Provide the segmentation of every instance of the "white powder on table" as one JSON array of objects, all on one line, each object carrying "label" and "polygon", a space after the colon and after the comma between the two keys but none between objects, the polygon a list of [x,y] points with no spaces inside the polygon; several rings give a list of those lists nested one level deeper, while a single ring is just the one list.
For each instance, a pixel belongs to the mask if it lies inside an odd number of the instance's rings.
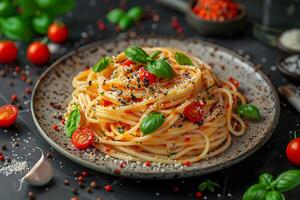
[{"label": "white powder on table", "polygon": [[8,176],[12,174],[16,174],[22,172],[26,170],[28,170],[28,165],[27,161],[19,161],[12,159],[11,163],[5,163],[5,165],[0,168],[0,174],[2,174],[6,176]]}]

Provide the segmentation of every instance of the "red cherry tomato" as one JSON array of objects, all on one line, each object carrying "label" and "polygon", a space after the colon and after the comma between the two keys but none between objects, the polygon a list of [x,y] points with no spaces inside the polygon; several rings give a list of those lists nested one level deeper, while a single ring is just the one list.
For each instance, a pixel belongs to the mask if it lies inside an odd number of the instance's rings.
[{"label": "red cherry tomato", "polygon": [[0,62],[3,63],[8,63],[16,60],[17,55],[18,51],[18,50],[14,42],[8,41],[3,41],[1,42],[0,43]]},{"label": "red cherry tomato", "polygon": [[300,166],[300,138],[296,138],[296,139],[291,140],[287,146],[286,149],[286,155],[289,161],[294,164]]},{"label": "red cherry tomato", "polygon": [[102,105],[105,107],[112,105],[112,102],[108,100],[103,100]]},{"label": "red cherry tomato", "polygon": [[94,133],[92,129],[85,127],[79,127],[73,134],[71,140],[72,144],[78,148],[79,149],[84,149],[91,145],[93,143],[94,137]]},{"label": "red cherry tomato", "polygon": [[8,127],[12,125],[16,120],[18,113],[18,108],[16,106],[12,105],[5,105],[1,107],[0,108],[0,127]]},{"label": "red cherry tomato", "polygon": [[27,50],[27,56],[28,60],[34,64],[41,65],[47,64],[49,61],[50,57],[50,53],[48,48],[47,45],[41,42],[34,42],[30,44]]},{"label": "red cherry tomato", "polygon": [[203,113],[204,115],[203,107],[205,104],[201,101],[199,102],[194,102],[185,107],[184,112],[185,117],[192,122],[196,123],[202,121],[203,119]]},{"label": "red cherry tomato", "polygon": [[127,60],[123,62],[124,67],[125,66],[129,66],[134,64],[136,63],[130,60]]},{"label": "red cherry tomato", "polygon": [[239,88],[240,84],[237,80],[232,77],[229,77],[228,81],[229,79],[229,83],[230,82],[237,88]]},{"label": "red cherry tomato", "polygon": [[156,76],[147,71],[142,67],[139,72],[140,80],[143,82],[147,82],[147,81],[151,84],[155,83],[157,80]]},{"label": "red cherry tomato", "polygon": [[59,43],[64,43],[68,38],[69,33],[68,29],[66,25],[61,23],[52,23],[48,29],[48,37],[52,42]]}]

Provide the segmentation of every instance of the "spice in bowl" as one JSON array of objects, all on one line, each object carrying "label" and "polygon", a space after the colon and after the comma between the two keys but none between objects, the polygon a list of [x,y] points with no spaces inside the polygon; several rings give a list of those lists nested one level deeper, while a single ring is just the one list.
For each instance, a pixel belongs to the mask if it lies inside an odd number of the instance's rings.
[{"label": "spice in bowl", "polygon": [[197,16],[204,20],[211,21],[224,22],[224,21],[236,18],[239,15],[240,11],[239,5],[231,0],[197,0],[192,10]]},{"label": "spice in bowl", "polygon": [[300,76],[300,56],[299,54],[295,54],[293,55],[292,55],[282,60],[280,64],[282,67],[283,68],[287,71],[298,76]]}]

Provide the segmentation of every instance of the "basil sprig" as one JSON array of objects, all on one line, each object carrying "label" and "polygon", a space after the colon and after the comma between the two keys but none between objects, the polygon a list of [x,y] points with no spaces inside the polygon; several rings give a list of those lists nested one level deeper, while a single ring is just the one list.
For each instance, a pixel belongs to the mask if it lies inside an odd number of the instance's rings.
[{"label": "basil sprig", "polygon": [[243,105],[239,105],[237,110],[238,114],[242,117],[244,117],[248,119],[256,120],[260,120],[261,118],[260,112],[258,108],[256,106],[249,104],[245,104]]},{"label": "basil sprig", "polygon": [[172,77],[174,73],[170,65],[163,59],[158,59],[158,60],[151,62],[147,65],[145,69],[151,73],[155,75],[160,78],[170,78]]},{"label": "basil sprig", "polygon": [[282,192],[285,192],[294,188],[300,185],[300,170],[289,170],[281,174],[274,180],[272,175],[267,173],[260,175],[259,179],[259,183],[255,184],[248,188],[243,197],[242,200],[285,200],[285,198]]},{"label": "basil sprig", "polygon": [[179,52],[176,52],[175,54],[175,58],[178,63],[178,64],[183,65],[192,65],[193,67],[193,64],[190,58],[184,54]]},{"label": "basil sprig", "polygon": [[149,56],[142,48],[135,46],[130,46],[125,49],[125,55],[129,60],[139,63],[144,63],[144,64],[148,62],[148,58]]},{"label": "basil sprig", "polygon": [[99,60],[92,68],[92,69],[95,73],[99,72],[103,70],[109,65],[111,61],[111,57],[107,56],[106,56],[104,57],[103,57],[100,59]]},{"label": "basil sprig", "polygon": [[164,116],[163,114],[156,112],[154,112],[145,117],[143,119],[140,127],[143,134],[147,134],[151,133],[159,128],[164,122],[165,121]]},{"label": "basil sprig", "polygon": [[210,192],[214,192],[215,191],[215,187],[220,187],[220,185],[219,184],[208,179],[200,183],[198,187],[198,191],[202,191],[201,192],[206,190]]},{"label": "basil sprig", "polygon": [[79,107],[77,107],[73,109],[70,114],[65,126],[65,130],[68,136],[71,137],[72,135],[78,127],[80,122],[81,117],[80,112],[78,108]]}]

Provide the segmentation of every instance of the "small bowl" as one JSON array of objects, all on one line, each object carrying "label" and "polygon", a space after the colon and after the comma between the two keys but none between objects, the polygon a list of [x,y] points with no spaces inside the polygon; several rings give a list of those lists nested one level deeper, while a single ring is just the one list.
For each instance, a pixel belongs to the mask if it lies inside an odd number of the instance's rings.
[{"label": "small bowl", "polygon": [[291,71],[290,71],[284,67],[282,63],[285,59],[294,55],[299,55],[299,59],[300,58],[300,54],[291,54],[289,55],[284,57],[278,60],[277,65],[278,70],[288,78],[295,81],[300,81],[300,74],[295,73]]},{"label": "small bowl", "polygon": [[[288,44],[284,44],[284,40],[288,39],[287,38],[287,37],[291,37],[295,39],[293,40],[300,40],[300,29],[290,29],[286,31],[285,31],[279,36],[277,46],[282,50],[285,52],[289,53],[300,54],[300,49],[296,49],[289,46],[286,45]],[[292,41],[288,43],[295,43],[295,41]]]}]

